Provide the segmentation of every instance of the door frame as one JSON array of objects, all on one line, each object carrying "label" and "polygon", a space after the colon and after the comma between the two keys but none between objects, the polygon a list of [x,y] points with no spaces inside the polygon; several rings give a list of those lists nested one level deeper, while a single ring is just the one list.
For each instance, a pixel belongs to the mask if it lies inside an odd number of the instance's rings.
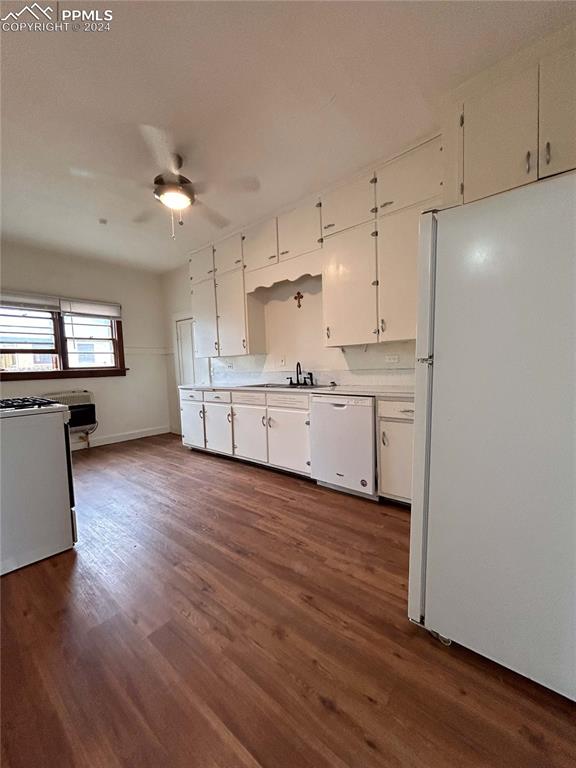
[{"label": "door frame", "polygon": [[[174,370],[177,386],[182,384],[181,377],[180,350],[178,340],[178,322],[188,320],[193,321],[193,315],[191,310],[183,311],[172,314],[172,348],[174,356]],[[194,374],[194,384],[196,379],[196,359],[192,353],[192,355]],[[194,334],[194,329],[192,326],[192,334]]]}]

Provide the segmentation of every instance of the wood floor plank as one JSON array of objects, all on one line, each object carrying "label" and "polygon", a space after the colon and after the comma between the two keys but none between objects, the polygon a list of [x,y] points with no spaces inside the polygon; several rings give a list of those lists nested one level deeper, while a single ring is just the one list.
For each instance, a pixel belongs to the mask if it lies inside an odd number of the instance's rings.
[{"label": "wood floor plank", "polygon": [[409,512],[401,506],[373,503],[316,486],[307,480],[184,449],[174,436],[161,436],[83,451],[74,455],[79,542],[75,550],[2,577],[2,764],[14,768],[148,768],[453,768],[569,768],[576,753],[576,705],[461,647],[445,648],[406,618]]}]

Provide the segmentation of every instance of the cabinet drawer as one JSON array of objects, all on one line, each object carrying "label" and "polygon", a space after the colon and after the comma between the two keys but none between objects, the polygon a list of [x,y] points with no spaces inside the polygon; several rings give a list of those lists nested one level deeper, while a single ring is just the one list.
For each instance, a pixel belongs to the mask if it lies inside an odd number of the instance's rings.
[{"label": "cabinet drawer", "polygon": [[231,402],[231,393],[228,391],[204,391],[204,402]]},{"label": "cabinet drawer", "polygon": [[267,396],[267,402],[268,406],[277,407],[283,407],[299,409],[309,409],[309,396],[306,394],[278,393],[269,393]]},{"label": "cabinet drawer", "polygon": [[413,420],[415,407],[413,401],[396,401],[380,400],[378,403],[378,414],[379,418],[388,418],[408,420]]},{"label": "cabinet drawer", "polygon": [[203,401],[203,392],[198,390],[180,390],[180,402],[195,401]]},{"label": "cabinet drawer", "polygon": [[234,403],[252,405],[266,405],[266,394],[263,392],[248,392],[242,391],[240,392],[232,392],[232,402]]}]

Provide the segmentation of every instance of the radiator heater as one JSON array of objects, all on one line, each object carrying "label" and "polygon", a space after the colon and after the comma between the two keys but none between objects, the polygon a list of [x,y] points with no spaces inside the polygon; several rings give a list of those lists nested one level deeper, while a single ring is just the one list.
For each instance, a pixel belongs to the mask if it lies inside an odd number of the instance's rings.
[{"label": "radiator heater", "polygon": [[96,408],[93,393],[87,390],[67,390],[69,391],[53,392],[46,393],[42,396],[53,400],[68,406],[70,411],[70,416],[69,429],[72,434],[76,434],[86,443],[86,447],[90,446],[90,435],[97,429],[98,423],[96,417]]}]

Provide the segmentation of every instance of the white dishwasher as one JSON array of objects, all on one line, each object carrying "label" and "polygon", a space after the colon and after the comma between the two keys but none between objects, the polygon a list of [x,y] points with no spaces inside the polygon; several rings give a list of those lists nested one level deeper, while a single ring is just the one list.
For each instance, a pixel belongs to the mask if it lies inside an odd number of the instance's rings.
[{"label": "white dishwasher", "polygon": [[314,394],[311,399],[311,476],[319,482],[376,498],[375,478],[376,474],[375,455],[375,429],[374,398],[367,396],[350,397],[346,396]]}]

